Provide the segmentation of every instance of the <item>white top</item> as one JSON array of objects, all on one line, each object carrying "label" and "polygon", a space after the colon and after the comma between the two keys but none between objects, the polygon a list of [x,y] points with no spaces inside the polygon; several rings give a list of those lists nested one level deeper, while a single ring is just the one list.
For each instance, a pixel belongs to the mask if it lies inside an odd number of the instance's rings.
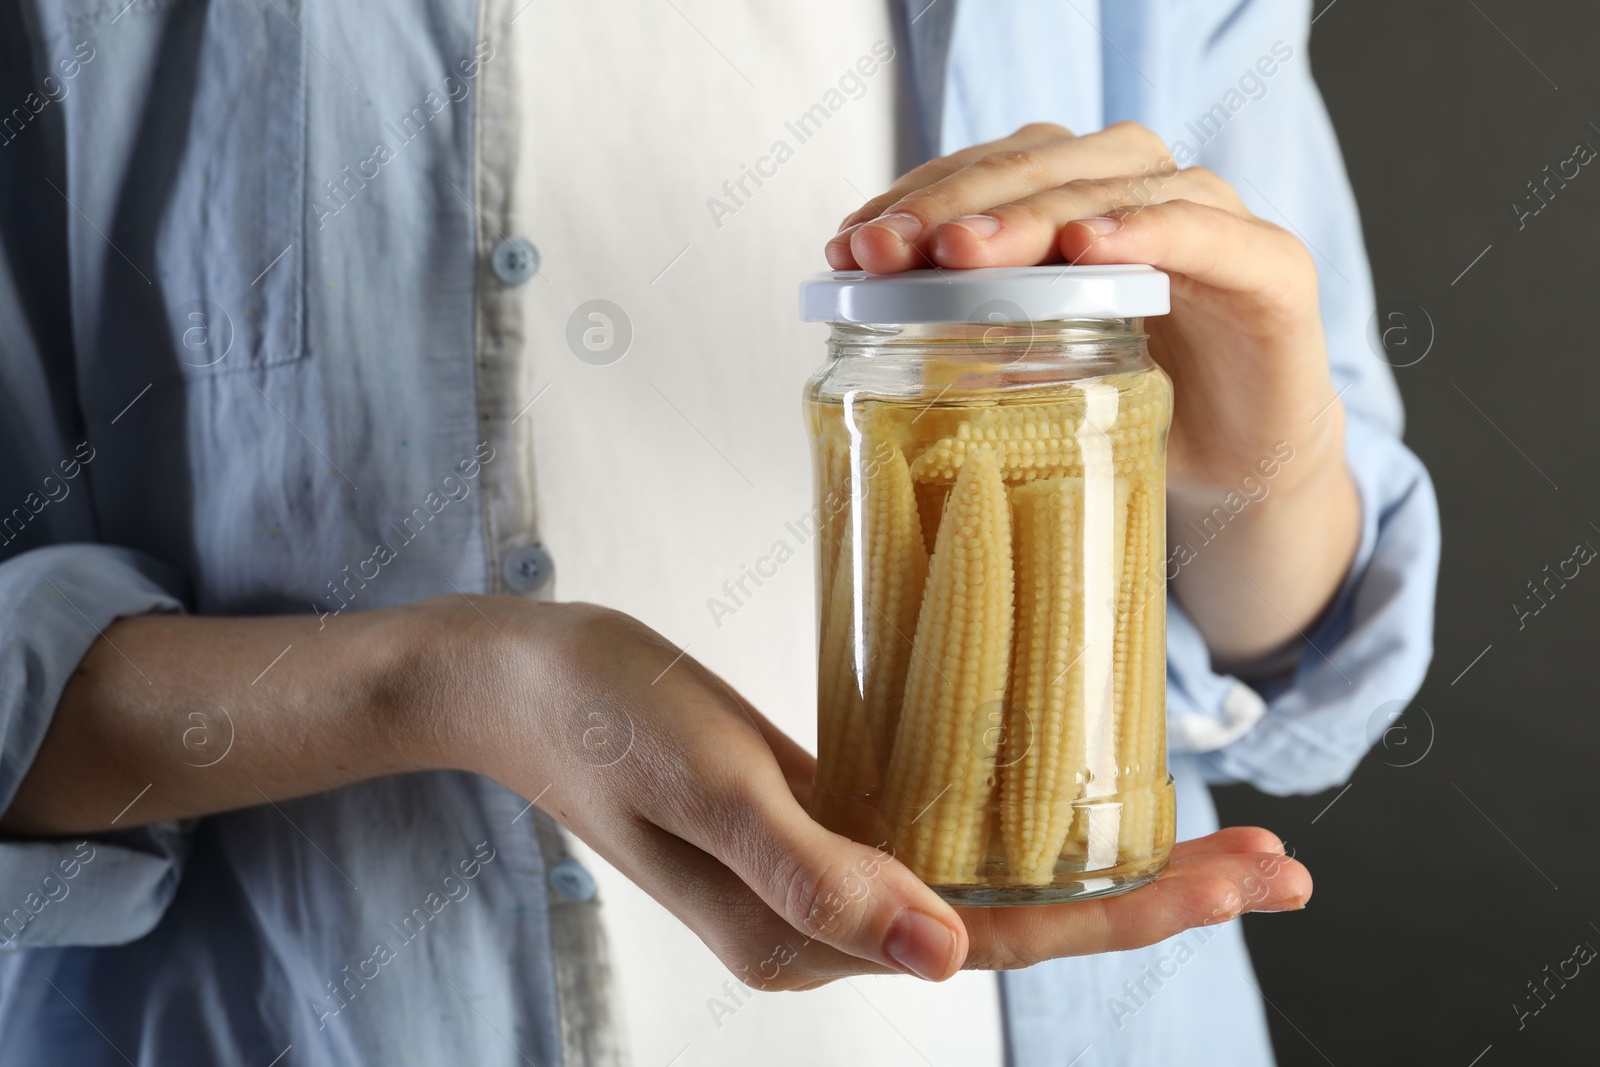
[{"label": "white top", "polygon": [[[801,385],[824,358],[825,329],[795,320],[794,286],[824,265],[822,247],[842,217],[893,181],[898,57],[861,77],[859,63],[893,41],[885,3],[827,0],[801,5],[679,4],[531,5],[516,19],[506,61],[517,65],[526,138],[519,146],[480,145],[488,166],[502,152],[521,151],[516,201],[527,213],[505,229],[537,245],[541,274],[523,284],[530,397],[551,386],[532,408],[539,527],[557,567],[556,597],[608,604],[637,616],[716,671],[802,744],[815,749],[814,549],[792,531],[813,506],[809,446],[801,415]],[[595,855],[583,855],[600,882],[623,1024],[637,1067],[919,1062],[901,1031],[941,1065],[999,1066],[1003,1049],[996,976],[972,971],[937,986],[907,977],[863,977],[802,994],[740,991],[726,968],[676,918]],[[568,320],[581,303],[611,300],[630,320],[632,344],[617,362],[578,358],[568,343]],[[771,555],[780,541],[794,554],[718,624],[707,603]],[[845,72],[842,105],[802,142],[792,128],[819,102],[829,106]]]}]

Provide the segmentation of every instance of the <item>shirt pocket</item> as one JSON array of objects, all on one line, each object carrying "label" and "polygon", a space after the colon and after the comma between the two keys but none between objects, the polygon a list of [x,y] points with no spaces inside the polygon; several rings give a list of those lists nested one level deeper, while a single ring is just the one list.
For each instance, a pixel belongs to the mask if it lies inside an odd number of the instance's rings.
[{"label": "shirt pocket", "polygon": [[181,384],[294,362],[304,357],[307,40],[301,30],[302,0],[54,0],[44,36],[51,66],[57,56],[76,58],[75,83],[62,99],[72,272],[74,325],[81,381],[101,397],[85,396],[91,418],[126,403],[131,390]]}]

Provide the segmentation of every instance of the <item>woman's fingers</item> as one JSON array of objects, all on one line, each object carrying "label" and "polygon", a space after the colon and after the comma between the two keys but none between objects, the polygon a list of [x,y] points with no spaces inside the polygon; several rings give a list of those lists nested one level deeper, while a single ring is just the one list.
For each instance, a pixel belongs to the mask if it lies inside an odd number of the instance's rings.
[{"label": "woman's fingers", "polygon": [[843,952],[795,927],[775,912],[744,880],[708,853],[656,826],[645,824],[637,827],[619,849],[615,839],[602,844],[602,855],[691,929],[739,980],[750,987],[766,990],[802,989],[858,974],[901,973],[901,968],[874,962]]},{"label": "woman's fingers", "polygon": [[1022,149],[1048,142],[1074,138],[1074,134],[1066,128],[1052,123],[1034,123],[1022,127],[1008,137],[995,141],[973,146],[955,153],[928,161],[909,171],[893,183],[888,190],[872,199],[844,219],[839,228],[841,234],[851,227],[878,217],[891,205],[914,190],[930,185],[960,170],[966,165],[991,153]]},{"label": "woman's fingers", "polygon": [[1317,293],[1315,265],[1304,245],[1290,234],[1269,223],[1193,200],[1176,199],[1144,207],[1114,210],[1066,223],[1060,232],[1058,249],[1068,262],[1086,264],[1145,263],[1219,290],[1253,298],[1265,308],[1276,308],[1296,315],[1305,310],[1297,305]]},{"label": "woman's fingers", "polygon": [[[660,680],[661,698],[680,710],[676,721],[690,726],[664,746],[678,751],[656,762],[648,778],[627,783],[637,815],[712,857],[752,890],[755,896],[799,933],[800,943],[818,942],[865,961],[932,980],[943,980],[959,969],[966,952],[966,933],[954,910],[888,854],[833,833],[812,820],[793,795],[766,738],[749,729],[741,710],[728,707],[729,695],[720,685],[710,691],[696,668]],[[702,710],[716,702],[726,709],[720,717],[705,716]]]},{"label": "woman's fingers", "polygon": [[1099,216],[1111,211],[1138,211],[1155,204],[1184,199],[1242,216],[1247,210],[1229,185],[1208,171],[1195,168],[1179,171],[1169,162],[1171,173],[1125,174],[1115,177],[1077,180],[985,209],[982,213],[955,219],[935,229],[929,244],[930,259],[939,266],[958,269],[1005,266],[1028,266],[1062,259],[1059,241],[1063,227],[1076,220]]},{"label": "woman's fingers", "polygon": [[966,931],[953,909],[886,852],[853,842],[820,826],[786,794],[754,782],[755,788],[717,815],[712,825],[721,833],[731,826],[735,831],[717,843],[719,859],[743,879],[764,902],[802,934],[854,956],[937,982],[959,970],[967,952]]},{"label": "woman's fingers", "polygon": [[1312,891],[1311,877],[1302,864],[1283,854],[1281,842],[1265,830],[1233,828],[1177,846],[1168,868],[1156,882],[1124,895],[1097,900],[1026,908],[960,909],[973,939],[967,966],[986,969],[1010,969],[1061,956],[1128,950],[1156,943],[1195,927],[1224,922],[1248,911],[1279,911],[1303,908]]},{"label": "woman's fingers", "polygon": [[1284,855],[1286,851],[1282,840],[1269,831],[1259,827],[1224,827],[1206,836],[1176,843],[1170,853],[1169,864],[1174,864],[1184,860],[1203,856],[1230,853],[1258,853]]},{"label": "woman's fingers", "polygon": [[804,807],[809,806],[811,789],[816,773],[817,759],[775,725],[754,706],[717,674],[696,661],[690,660],[686,667],[722,689],[727,696],[756,728],[768,746],[797,802]]},{"label": "woman's fingers", "polygon": [[931,265],[927,247],[936,228],[948,221],[1078,179],[1149,171],[1168,158],[1164,143],[1150,130],[1132,123],[1120,123],[1084,137],[1074,137],[1057,127],[1026,127],[1010,138],[940,160],[912,172],[850,219],[824,250],[830,264],[837,269],[859,268],[883,273]]},{"label": "woman's fingers", "polygon": [[[1169,869],[1155,883],[1125,895],[1102,900],[1036,907],[957,909],[972,942],[964,964],[969,969],[1012,969],[1059,957],[1140,948],[1194,928],[1224,922],[1250,911],[1279,911],[1303,908],[1313,889],[1305,867],[1282,853],[1279,840],[1262,829],[1234,828],[1176,846]],[[786,917],[740,876],[711,855],[665,831],[646,826],[640,839],[612,861],[693,929],[744,984],[767,990],[808,988],[854,974],[907,972],[933,979],[948,977],[955,964],[907,966],[903,960],[874,960],[870,954],[840,949],[832,943],[861,921],[847,913],[866,899],[859,886],[839,882],[840,891],[818,895],[802,922]],[[889,859],[879,853],[857,871],[862,885]],[[885,937],[900,949],[914,934],[896,922]]]}]

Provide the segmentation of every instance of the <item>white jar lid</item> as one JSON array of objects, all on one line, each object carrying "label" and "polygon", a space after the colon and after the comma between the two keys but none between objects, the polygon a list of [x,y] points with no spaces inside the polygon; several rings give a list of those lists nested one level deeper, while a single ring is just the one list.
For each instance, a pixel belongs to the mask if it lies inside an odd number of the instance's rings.
[{"label": "white jar lid", "polygon": [[860,271],[825,272],[800,285],[801,320],[871,324],[903,324],[1133,318],[1169,313],[1169,275],[1147,265],[1124,265],[1067,265],[959,270],[926,269],[879,275]]}]

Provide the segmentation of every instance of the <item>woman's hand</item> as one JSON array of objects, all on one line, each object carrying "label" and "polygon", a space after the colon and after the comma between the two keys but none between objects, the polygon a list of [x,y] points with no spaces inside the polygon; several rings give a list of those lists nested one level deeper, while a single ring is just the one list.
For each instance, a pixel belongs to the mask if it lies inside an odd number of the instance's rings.
[{"label": "woman's hand", "polygon": [[[916,168],[847,219],[824,250],[831,267],[889,273],[915,268],[969,268],[1047,264],[1149,263],[1172,275],[1172,313],[1147,320],[1151,352],[1174,381],[1175,411],[1169,446],[1169,525],[1174,543],[1194,541],[1185,524],[1208,517],[1230,492],[1253,497],[1222,535],[1182,565],[1173,585],[1222,663],[1243,664],[1277,649],[1314,623],[1351,564],[1359,534],[1359,502],[1344,459],[1344,413],[1331,384],[1313,259],[1296,236],[1251,214],[1229,184],[1203,167],[1178,168],[1160,137],[1134,123],[1121,123],[1079,138],[1057,125],[1029,125],[1004,140],[967,149]],[[1267,497],[1257,503],[1249,486],[1265,484]]]},{"label": "woman's hand", "polygon": [[640,623],[617,612],[582,604],[530,606],[512,599],[475,598],[439,631],[441,659],[493,683],[483,692],[493,729],[461,754],[461,765],[489,774],[537,802],[691,928],[743,982],[765,989],[804,989],[853,974],[904,972],[939,981],[963,968],[1016,968],[1054,957],[1135,948],[1250,910],[1286,910],[1302,906],[1311,892],[1309,874],[1264,830],[1229,830],[1179,846],[1164,877],[1138,893],[1093,902],[1017,909],[951,908],[888,854],[836,835],[811,820],[804,809],[816,761],[715,675]]},{"label": "woman's hand", "polygon": [[[811,820],[804,809],[816,762],[712,673],[635,619],[591,605],[536,603],[516,598],[451,596],[396,608],[350,614],[325,625],[311,615],[232,619],[152,615],[118,620],[90,650],[64,693],[38,756],[0,822],[0,834],[66,836],[199,816],[324,791],[383,775],[451,768],[488,774],[539,804],[684,921],[745,983],[762,988],[803,988],[852,974],[906,972],[938,981],[965,967],[1010,968],[1062,955],[1132,948],[1246,911],[1297,908],[1310,896],[1310,878],[1265,831],[1228,831],[1180,846],[1166,875],[1138,893],[1100,902],[1026,909],[951,909],[890,855],[833,834]],[[190,742],[209,722],[194,709],[230,709],[230,722],[259,724],[240,742],[196,761]],[[270,685],[257,683],[275,654]]]}]

